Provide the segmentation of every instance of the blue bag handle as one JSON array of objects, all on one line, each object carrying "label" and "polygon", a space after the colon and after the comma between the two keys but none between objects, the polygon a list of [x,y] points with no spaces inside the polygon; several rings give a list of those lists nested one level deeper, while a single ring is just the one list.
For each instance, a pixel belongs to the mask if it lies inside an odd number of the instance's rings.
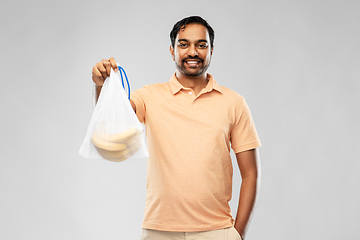
[{"label": "blue bag handle", "polygon": [[129,83],[125,70],[120,66],[118,66],[118,67],[120,74],[123,88],[126,90],[123,77],[123,73],[125,75],[126,81],[128,92],[128,98],[130,101],[130,87]]}]

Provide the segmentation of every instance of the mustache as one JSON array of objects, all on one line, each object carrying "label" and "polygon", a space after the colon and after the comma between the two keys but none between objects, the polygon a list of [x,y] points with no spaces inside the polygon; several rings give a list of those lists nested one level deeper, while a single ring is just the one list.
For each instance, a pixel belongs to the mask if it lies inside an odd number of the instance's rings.
[{"label": "mustache", "polygon": [[188,57],[182,60],[182,64],[183,63],[186,61],[191,60],[189,61],[193,60],[196,60],[201,62],[205,61],[204,60],[196,56],[197,57]]}]

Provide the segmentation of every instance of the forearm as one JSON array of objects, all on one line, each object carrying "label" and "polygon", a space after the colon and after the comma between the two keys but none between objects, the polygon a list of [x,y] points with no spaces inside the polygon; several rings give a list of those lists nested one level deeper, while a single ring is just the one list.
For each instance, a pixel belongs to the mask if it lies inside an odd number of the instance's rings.
[{"label": "forearm", "polygon": [[257,176],[248,176],[242,179],[242,184],[241,184],[239,201],[237,213],[235,221],[235,227],[242,237],[244,239],[252,217],[255,207],[258,195],[260,184],[260,176],[256,175]]}]

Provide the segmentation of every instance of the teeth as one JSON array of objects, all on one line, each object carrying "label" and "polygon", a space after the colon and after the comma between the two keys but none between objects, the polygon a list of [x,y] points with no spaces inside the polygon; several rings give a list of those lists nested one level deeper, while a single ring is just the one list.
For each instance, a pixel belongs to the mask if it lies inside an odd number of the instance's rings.
[{"label": "teeth", "polygon": [[188,61],[189,64],[196,64],[198,62],[196,61]]}]

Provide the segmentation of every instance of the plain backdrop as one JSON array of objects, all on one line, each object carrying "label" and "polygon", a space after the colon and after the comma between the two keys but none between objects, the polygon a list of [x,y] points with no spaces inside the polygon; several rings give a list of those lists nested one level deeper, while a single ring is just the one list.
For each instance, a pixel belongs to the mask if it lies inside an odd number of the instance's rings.
[{"label": "plain backdrop", "polygon": [[[360,209],[359,181],[360,65],[360,2],[355,0],[288,0],[220,1],[190,0],[176,1],[169,0],[137,1],[84,1],[6,0],[1,3],[0,13],[1,41],[0,145],[0,239],[9,240],[35,239],[40,240],[58,240],[139,239],[145,202],[146,176],[146,159],[130,159],[121,163],[82,158],[78,153],[93,111],[91,69],[100,59],[112,57],[127,71],[133,91],[147,84],[168,81],[176,69],[169,53],[169,34],[175,22],[190,15],[200,15],[210,23],[215,31],[215,48],[209,71],[220,84],[236,91],[245,97],[250,108],[263,145],[260,149],[262,168],[262,183],[257,208],[246,239],[316,240],[327,239],[357,239],[359,235]],[[234,178],[232,212],[236,213],[240,182],[239,171],[234,160]]]}]

